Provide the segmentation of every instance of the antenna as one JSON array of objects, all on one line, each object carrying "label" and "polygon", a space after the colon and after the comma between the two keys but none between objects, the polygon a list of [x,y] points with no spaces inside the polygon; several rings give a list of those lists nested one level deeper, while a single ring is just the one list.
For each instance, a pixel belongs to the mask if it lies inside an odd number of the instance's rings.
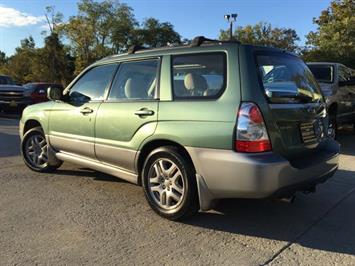
[{"label": "antenna", "polygon": [[224,15],[224,17],[229,23],[229,29],[230,41],[234,40],[233,39],[233,23],[236,21],[238,14],[234,13],[235,14],[228,14]]}]

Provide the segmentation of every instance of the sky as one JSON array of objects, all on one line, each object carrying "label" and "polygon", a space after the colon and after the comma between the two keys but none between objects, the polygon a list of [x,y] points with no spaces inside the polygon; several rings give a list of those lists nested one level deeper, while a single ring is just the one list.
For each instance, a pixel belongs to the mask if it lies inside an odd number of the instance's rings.
[{"label": "sky", "polygon": [[[242,26],[249,24],[255,24],[260,21],[269,22],[276,27],[294,28],[301,40],[298,44],[303,45],[305,41],[305,36],[309,31],[317,29],[311,19],[319,16],[321,11],[328,7],[332,0],[127,0],[119,2],[125,3],[134,9],[135,18],[140,22],[149,17],[157,18],[162,22],[169,22],[173,24],[177,32],[185,38],[191,38],[202,35],[211,38],[217,38],[221,29],[227,29],[228,25],[223,16],[229,13],[237,13],[238,17],[235,25]],[[54,5],[56,9],[64,14],[64,21],[77,13],[77,0],[0,0],[0,51],[5,52],[8,56],[14,53],[16,47],[20,45],[20,40],[31,35],[34,39],[37,47],[41,47],[43,42],[42,30],[47,29],[44,16],[45,6]]]}]

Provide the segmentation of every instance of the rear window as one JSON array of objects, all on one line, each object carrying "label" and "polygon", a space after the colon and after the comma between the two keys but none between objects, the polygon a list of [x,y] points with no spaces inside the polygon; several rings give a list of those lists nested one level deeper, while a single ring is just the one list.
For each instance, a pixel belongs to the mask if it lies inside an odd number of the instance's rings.
[{"label": "rear window", "polygon": [[309,68],[317,80],[319,82],[328,83],[332,83],[333,81],[333,66],[329,65],[315,65],[311,64],[307,66],[309,67]]},{"label": "rear window", "polygon": [[322,98],[318,85],[312,73],[304,62],[300,59],[298,57],[282,53],[276,53],[266,52],[264,53],[259,53],[256,55],[259,74],[266,96],[269,98],[270,102],[277,103],[295,103],[316,102],[321,100]]},{"label": "rear window", "polygon": [[172,71],[173,79],[173,86],[174,98],[181,99],[200,99],[217,98],[224,92],[226,76],[226,61],[224,53],[210,53],[206,54],[194,54],[174,56],[172,62],[173,67]]}]

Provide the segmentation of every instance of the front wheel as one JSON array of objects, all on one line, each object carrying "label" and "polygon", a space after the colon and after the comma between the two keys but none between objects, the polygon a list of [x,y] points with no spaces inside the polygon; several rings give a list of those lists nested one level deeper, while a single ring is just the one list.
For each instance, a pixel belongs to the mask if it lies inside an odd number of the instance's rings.
[{"label": "front wheel", "polygon": [[55,164],[50,164],[48,157],[48,145],[44,134],[42,128],[37,127],[31,129],[27,132],[25,134],[21,144],[21,148],[22,156],[26,165],[32,170],[39,172],[50,172],[56,170],[63,162],[59,161]]},{"label": "front wheel", "polygon": [[150,153],[145,162],[142,173],[143,185],[146,198],[149,204],[156,213],[165,218],[172,220],[179,220],[197,213],[199,207],[194,166],[183,156],[179,152],[177,148],[168,146],[159,148]]}]

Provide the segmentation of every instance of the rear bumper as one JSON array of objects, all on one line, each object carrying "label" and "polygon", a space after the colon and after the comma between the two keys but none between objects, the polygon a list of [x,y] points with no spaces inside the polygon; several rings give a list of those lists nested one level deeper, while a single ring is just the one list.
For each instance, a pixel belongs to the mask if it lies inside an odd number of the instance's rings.
[{"label": "rear bumper", "polygon": [[289,192],[306,189],[320,182],[323,182],[334,174],[338,166],[339,144],[334,141],[330,140],[323,145],[321,153],[303,165],[298,162],[296,165],[292,164],[284,158],[271,152],[259,154],[255,154],[237,153],[231,150],[224,150],[197,148],[188,147],[187,149],[192,159],[196,169],[200,197],[200,201],[210,201],[214,199],[225,198],[265,198],[274,195],[283,195],[289,190]]}]

